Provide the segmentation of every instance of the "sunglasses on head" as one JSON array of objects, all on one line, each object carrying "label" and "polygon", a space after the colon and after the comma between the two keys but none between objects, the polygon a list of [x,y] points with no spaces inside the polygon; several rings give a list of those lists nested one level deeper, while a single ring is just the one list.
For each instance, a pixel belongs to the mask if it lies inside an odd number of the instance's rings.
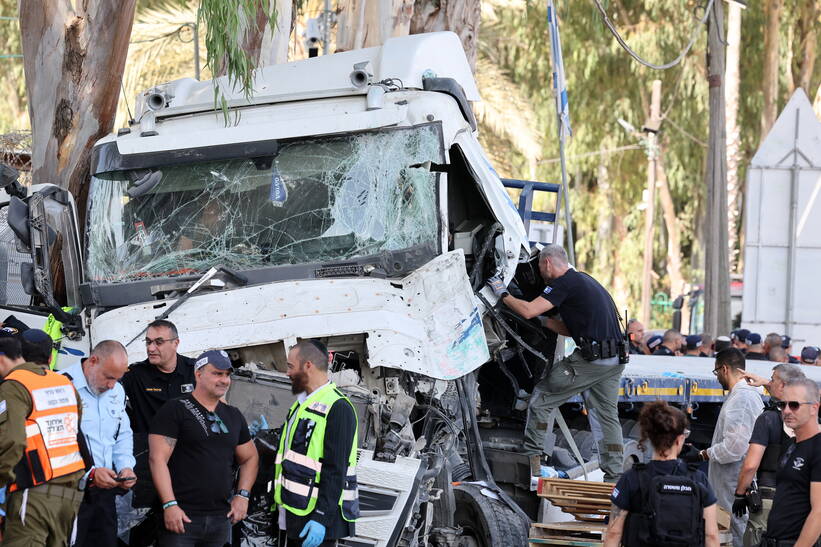
[{"label": "sunglasses on head", "polygon": [[207,419],[211,422],[210,429],[213,433],[217,434],[221,432],[224,433],[228,433],[229,431],[225,423],[221,419],[215,412],[211,412],[207,414]]},{"label": "sunglasses on head", "polygon": [[787,407],[792,411],[797,411],[802,404],[814,404],[814,402],[798,401],[779,401],[775,404],[777,408],[782,411]]}]

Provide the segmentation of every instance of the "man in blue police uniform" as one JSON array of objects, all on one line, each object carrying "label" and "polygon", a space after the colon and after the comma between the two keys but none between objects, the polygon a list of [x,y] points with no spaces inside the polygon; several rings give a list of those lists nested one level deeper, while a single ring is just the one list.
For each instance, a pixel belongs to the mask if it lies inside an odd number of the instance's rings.
[{"label": "man in blue police uniform", "polygon": [[495,295],[516,313],[528,319],[557,310],[561,317],[547,317],[545,327],[559,334],[572,337],[578,348],[569,356],[553,365],[548,374],[535,386],[530,402],[525,432],[524,448],[526,454],[541,455],[545,452],[544,441],[545,435],[559,406],[575,395],[582,394],[587,408],[591,427],[599,446],[600,462],[606,481],[614,482],[621,476],[623,461],[623,443],[621,426],[618,418],[617,405],[620,378],[626,362],[627,350],[616,307],[609,293],[593,278],[570,267],[565,250],[560,245],[546,245],[539,254],[540,273],[548,285],[540,296],[529,302],[511,296],[499,278],[492,278],[489,284]]},{"label": "man in blue police uniform", "polygon": [[60,372],[71,380],[81,399],[83,407],[81,430],[86,439],[94,464],[85,478],[86,487],[83,501],[78,516],[76,545],[117,545],[117,518],[115,502],[116,494],[135,485],[132,430],[125,409],[125,391],[118,381],[126,372],[128,361],[127,351],[118,341],[107,340],[101,342],[94,347],[89,358]]},{"label": "man in blue police uniform", "polygon": [[302,340],[290,350],[287,357],[287,373],[292,382],[292,392],[298,396],[285,422],[275,463],[275,500],[279,507],[279,527],[288,539],[279,545],[310,547],[331,547],[336,545],[337,540],[354,534],[354,522],[359,515],[358,491],[355,471],[357,447],[357,418],[353,406],[328,378],[328,352],[324,345],[314,340]]}]

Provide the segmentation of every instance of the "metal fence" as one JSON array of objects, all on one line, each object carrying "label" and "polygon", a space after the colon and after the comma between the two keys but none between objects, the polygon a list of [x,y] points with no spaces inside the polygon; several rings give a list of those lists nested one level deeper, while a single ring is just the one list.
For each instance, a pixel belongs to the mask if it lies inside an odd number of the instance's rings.
[{"label": "metal fence", "polygon": [[25,293],[21,280],[21,264],[31,262],[30,256],[17,251],[14,234],[7,223],[8,207],[3,207],[0,211],[0,305],[21,305],[26,306],[31,303],[31,297]]}]

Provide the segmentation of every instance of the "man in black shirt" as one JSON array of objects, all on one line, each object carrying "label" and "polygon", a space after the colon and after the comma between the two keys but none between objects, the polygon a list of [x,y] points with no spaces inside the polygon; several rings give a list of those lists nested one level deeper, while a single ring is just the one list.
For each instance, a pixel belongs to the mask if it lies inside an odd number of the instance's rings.
[{"label": "man in black shirt", "polygon": [[[230,387],[232,367],[226,352],[212,350],[202,354],[195,363],[197,383],[193,392],[179,399],[168,401],[155,415],[149,434],[151,473],[162,503],[165,530],[160,536],[160,547],[222,547],[229,540],[230,526],[246,518],[251,488],[258,472],[258,455],[244,418],[238,409],[221,402]],[[234,491],[232,466],[235,459],[239,467],[239,477]]]},{"label": "man in black shirt", "polygon": [[643,336],[644,338],[644,325],[638,320],[633,318],[628,321],[627,330],[629,341],[629,350],[630,354],[645,354],[641,347]]},{"label": "man in black shirt", "polygon": [[801,364],[808,365],[818,365],[818,361],[821,356],[821,349],[815,346],[805,346],[801,352]]},{"label": "man in black shirt", "polygon": [[[147,360],[131,364],[121,381],[127,397],[127,410],[134,436],[134,452],[136,463],[134,470],[138,480],[134,488],[134,497],[132,503],[134,507],[153,507],[157,511],[157,496],[152,482],[148,464],[148,435],[150,426],[157,411],[169,400],[181,397],[192,392],[195,385],[194,360],[178,354],[179,338],[176,326],[168,320],[156,320],[149,324],[145,339]],[[138,547],[152,544],[156,535],[157,523],[152,516],[131,531],[131,547]]]},{"label": "man in black shirt", "polygon": [[702,337],[696,334],[685,336],[685,342],[686,346],[684,356],[693,356],[697,357],[701,356],[702,342]]},{"label": "man in black shirt", "polygon": [[795,431],[795,444],[785,455],[776,476],[777,486],[765,536],[766,545],[785,545],[778,541],[794,541],[795,547],[810,547],[816,543],[821,535],[821,428],[818,423],[819,393],[818,385],[812,380],[803,378],[785,386],[782,399],[779,403],[784,424]]},{"label": "man in black shirt", "polygon": [[763,348],[761,336],[759,333],[751,332],[746,336],[745,342],[748,347],[745,357],[746,360],[768,360],[768,357]]},{"label": "man in black shirt", "polygon": [[750,331],[746,329],[737,329],[733,331],[732,330],[730,338],[731,338],[733,347],[734,347],[746,353],[747,349],[746,338],[750,333]]},{"label": "man in black shirt", "polygon": [[773,368],[771,380],[746,371],[744,375],[750,385],[756,387],[765,386],[772,397],[761,414],[756,420],[749,443],[749,447],[740,471],[732,511],[741,518],[749,510],[746,494],[755,476],[762,500],[762,510],[756,513],[751,512],[744,535],[744,546],[758,546],[767,525],[767,519],[771,510],[773,496],[775,492],[778,463],[793,439],[785,431],[780,411],[775,403],[783,398],[783,391],[786,384],[804,378],[804,374],[798,367],[788,364],[780,364]]},{"label": "man in black shirt", "polygon": [[540,296],[529,302],[511,296],[498,278],[491,279],[489,284],[495,295],[516,313],[528,319],[557,310],[561,317],[546,317],[544,326],[559,334],[572,337],[578,347],[571,355],[553,365],[548,374],[535,386],[530,402],[525,432],[524,449],[526,454],[539,455],[545,453],[544,438],[554,418],[553,412],[571,397],[581,393],[584,398],[592,431],[599,442],[599,460],[607,481],[615,482],[621,476],[623,461],[623,438],[617,410],[619,384],[624,365],[619,355],[626,350],[615,304],[606,290],[593,278],[570,267],[564,249],[557,245],[547,245],[542,249],[539,259],[540,273],[548,285]]},{"label": "man in black shirt", "polygon": [[677,356],[681,347],[681,335],[677,329],[668,329],[663,336],[662,344],[653,353],[653,355],[670,356]]}]

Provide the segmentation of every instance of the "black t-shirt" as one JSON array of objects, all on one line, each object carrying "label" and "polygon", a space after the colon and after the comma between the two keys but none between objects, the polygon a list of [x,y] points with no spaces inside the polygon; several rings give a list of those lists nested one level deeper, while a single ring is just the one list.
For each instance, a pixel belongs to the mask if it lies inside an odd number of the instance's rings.
[{"label": "black t-shirt", "polygon": [[798,538],[811,509],[810,494],[810,482],[821,482],[821,434],[817,434],[809,439],[796,443],[789,448],[777,473],[777,487],[767,525],[767,537],[792,541]]},{"label": "black t-shirt", "polygon": [[233,487],[233,468],[235,448],[251,439],[246,421],[238,408],[219,402],[215,411],[229,432],[212,432],[212,423],[216,422],[208,419],[210,414],[191,394],[168,402],[157,412],[149,433],[178,439],[168,463],[175,498],[182,509],[189,515],[217,514],[224,515],[230,510],[230,499]]},{"label": "black t-shirt", "polygon": [[[623,510],[637,513],[642,511],[643,499],[637,469],[628,469],[621,477],[617,483],[611,495],[611,502]],[[687,476],[687,465],[680,460],[657,461],[653,460],[648,463],[646,469],[650,474],[650,478],[660,475],[669,475],[674,473],[683,476]],[[694,481],[702,490],[702,507],[707,507],[716,503],[717,499],[708,482],[707,477],[702,471],[696,470],[692,477]]]},{"label": "black t-shirt", "polygon": [[662,345],[653,352],[653,355],[668,356],[675,356],[676,354],[671,350],[665,346]]},{"label": "black t-shirt", "polygon": [[767,357],[765,354],[757,352],[747,352],[745,355],[745,359],[748,360],[761,360],[765,361],[769,359]]},{"label": "black t-shirt", "polygon": [[780,443],[783,432],[783,424],[780,412],[769,410],[765,410],[757,419],[754,426],[749,443],[754,444],[758,444],[764,446]]},{"label": "black t-shirt", "polygon": [[[783,422],[779,411],[767,408],[756,420],[750,440],[750,444],[757,444],[766,447],[773,445],[780,445],[784,443],[792,444],[792,440],[787,437],[783,428]],[[776,486],[773,481],[773,475],[769,473],[764,473],[762,469],[763,461],[759,467],[758,474],[758,485],[773,488]],[[787,448],[782,446],[780,451],[783,451]]]},{"label": "black t-shirt", "polygon": [[580,338],[602,341],[623,338],[612,299],[605,289],[594,279],[571,268],[566,273],[550,282],[541,295],[555,306],[561,317],[576,343],[580,344]]},{"label": "black t-shirt", "polygon": [[142,433],[147,434],[155,414],[168,400],[178,398],[192,392],[195,386],[194,359],[178,354],[177,359],[177,366],[174,372],[165,373],[155,366],[150,364],[147,360],[131,364],[121,381],[129,402],[127,409],[131,422],[132,431],[136,434]]}]

